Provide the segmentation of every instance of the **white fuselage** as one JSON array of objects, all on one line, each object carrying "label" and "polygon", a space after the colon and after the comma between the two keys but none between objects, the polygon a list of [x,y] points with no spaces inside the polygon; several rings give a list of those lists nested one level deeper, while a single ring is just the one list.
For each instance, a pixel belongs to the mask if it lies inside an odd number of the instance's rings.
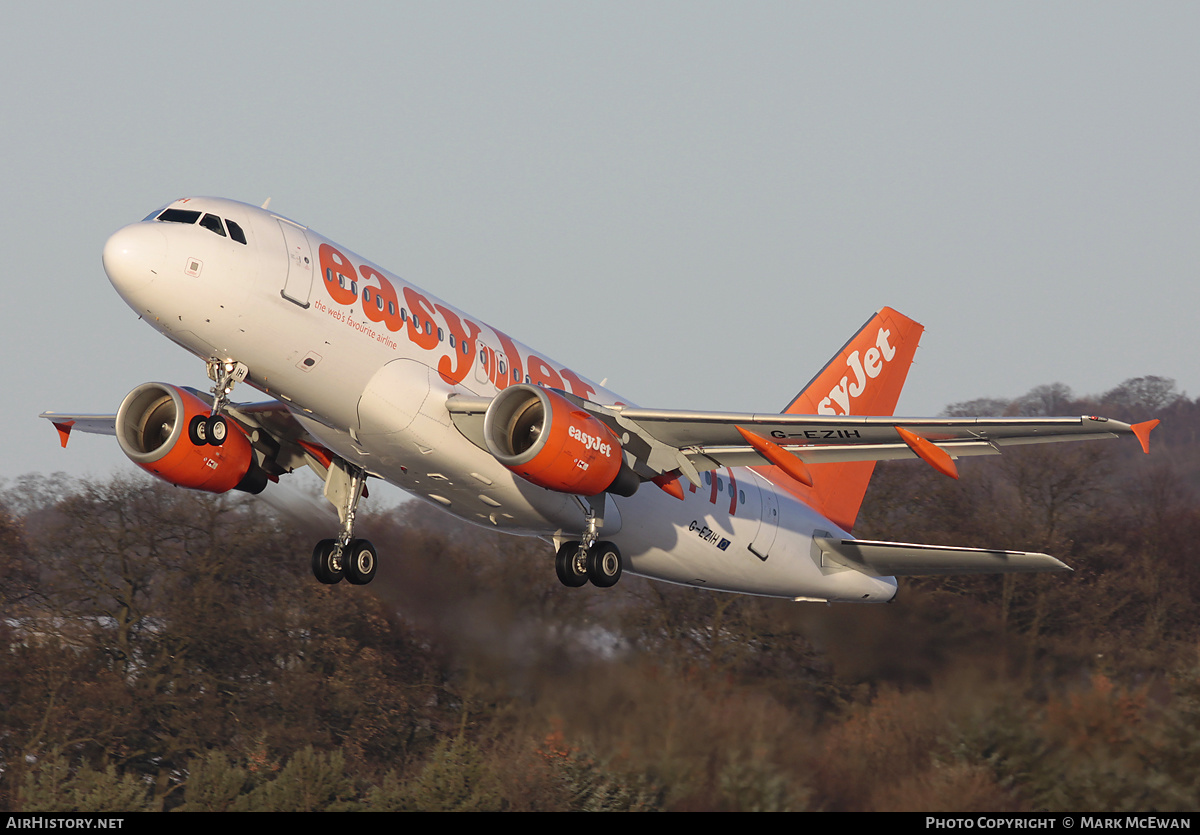
[{"label": "white fuselage", "polygon": [[[457,430],[444,404],[451,393],[488,397],[515,383],[543,384],[606,405],[622,402],[618,396],[316,233],[263,209],[222,199],[190,198],[170,205],[231,220],[244,232],[245,244],[196,223],[145,221],[119,229],[105,246],[105,269],[118,292],[139,315],[165,335],[202,359],[235,360],[249,367],[248,384],[284,402],[315,439],[346,460],[466,520],[514,533],[559,540],[577,538],[585,523],[583,508],[573,496],[539,487],[514,474]],[[632,498],[609,496],[601,536],[618,544],[632,573],[688,585],[762,595],[829,600],[890,600],[896,581],[832,565],[823,567],[812,533],[847,537],[847,533],[752,469],[734,468],[705,473],[701,489],[684,483],[683,502],[647,482]]]}]

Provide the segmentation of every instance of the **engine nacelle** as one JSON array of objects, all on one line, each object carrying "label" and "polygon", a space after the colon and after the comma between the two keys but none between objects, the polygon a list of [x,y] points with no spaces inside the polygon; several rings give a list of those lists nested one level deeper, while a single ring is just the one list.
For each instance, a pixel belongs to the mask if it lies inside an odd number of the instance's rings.
[{"label": "engine nacelle", "polygon": [[611,492],[626,496],[632,495],[641,482],[624,463],[620,442],[606,425],[555,392],[539,387],[521,384],[506,388],[495,397],[485,414],[484,435],[488,449],[504,466],[532,483],[556,491],[588,496]]},{"label": "engine nacelle", "polygon": [[116,435],[122,450],[139,467],[174,485],[216,493],[223,493],[235,488],[254,493],[261,492],[267,480],[264,472],[257,466],[250,442],[243,430],[234,421],[228,421],[228,434],[222,446],[194,445],[188,435],[187,427],[195,416],[209,416],[210,407],[188,390],[164,383],[145,383],[130,392],[119,407],[116,419]]}]

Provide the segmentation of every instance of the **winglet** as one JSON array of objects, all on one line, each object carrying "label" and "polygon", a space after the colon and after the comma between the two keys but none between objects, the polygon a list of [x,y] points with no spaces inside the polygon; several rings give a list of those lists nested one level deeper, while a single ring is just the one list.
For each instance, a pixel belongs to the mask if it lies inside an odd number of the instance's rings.
[{"label": "winglet", "polygon": [[737,425],[736,429],[751,447],[771,463],[778,467],[791,477],[811,488],[813,484],[811,473],[799,457],[785,450],[778,445]]},{"label": "winglet", "polygon": [[66,448],[69,438],[71,430],[75,423],[74,419],[58,422],[52,422],[58,432],[62,448]]},{"label": "winglet", "polygon": [[949,454],[931,442],[902,427],[896,426],[895,428],[900,437],[913,452],[936,470],[955,479],[960,478],[953,460]]},{"label": "winglet", "polygon": [[1160,422],[1159,418],[1131,425],[1131,429],[1140,442],[1144,452],[1148,454],[1149,450],[1149,434]]}]

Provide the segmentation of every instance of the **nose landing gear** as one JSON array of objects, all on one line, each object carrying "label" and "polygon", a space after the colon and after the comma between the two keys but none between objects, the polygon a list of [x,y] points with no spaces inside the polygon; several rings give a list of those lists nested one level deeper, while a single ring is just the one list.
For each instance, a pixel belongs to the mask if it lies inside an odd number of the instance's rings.
[{"label": "nose landing gear", "polygon": [[193,417],[188,426],[188,438],[196,446],[212,445],[217,446],[223,445],[228,435],[228,423],[225,417],[219,415],[207,417],[199,415]]},{"label": "nose landing gear", "polygon": [[235,384],[246,379],[249,373],[248,368],[244,363],[232,361],[221,361],[209,359],[207,363],[208,376],[217,384],[212,388],[213,400],[209,416],[198,415],[192,418],[187,428],[188,438],[194,446],[222,446],[228,436],[229,428],[227,420],[221,413],[229,403],[229,396]]}]

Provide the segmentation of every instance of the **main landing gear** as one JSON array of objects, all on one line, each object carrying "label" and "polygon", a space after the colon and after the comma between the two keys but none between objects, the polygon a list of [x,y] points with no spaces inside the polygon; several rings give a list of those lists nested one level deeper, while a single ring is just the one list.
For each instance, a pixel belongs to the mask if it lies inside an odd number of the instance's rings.
[{"label": "main landing gear", "polygon": [[350,584],[365,585],[374,578],[377,567],[377,555],[373,545],[367,539],[352,539],[345,547],[333,538],[319,541],[314,549],[312,559],[312,568],[315,578],[322,583],[331,585],[340,582],[344,577]]},{"label": "main landing gear", "polygon": [[366,585],[374,578],[378,565],[377,553],[369,540],[353,538],[353,526],[357,505],[363,493],[366,477],[365,471],[341,459],[335,458],[329,466],[324,491],[326,497],[338,510],[341,527],[338,538],[321,540],[314,548],[311,565],[314,575],[319,582],[330,585],[340,582],[343,578],[355,585]]},{"label": "main landing gear", "polygon": [[590,547],[584,547],[582,542],[568,541],[559,548],[555,560],[555,567],[558,578],[563,585],[574,588],[583,586],[589,582],[600,588],[607,588],[617,584],[623,572],[623,559],[617,546],[610,542],[596,542]]},{"label": "main landing gear", "polygon": [[618,582],[623,572],[623,558],[617,546],[612,542],[598,541],[598,530],[601,523],[605,499],[602,493],[599,497],[591,497],[585,502],[577,497],[585,513],[586,524],[581,541],[567,541],[558,548],[555,560],[556,575],[563,585],[574,588],[590,583],[598,588],[609,588]]}]

